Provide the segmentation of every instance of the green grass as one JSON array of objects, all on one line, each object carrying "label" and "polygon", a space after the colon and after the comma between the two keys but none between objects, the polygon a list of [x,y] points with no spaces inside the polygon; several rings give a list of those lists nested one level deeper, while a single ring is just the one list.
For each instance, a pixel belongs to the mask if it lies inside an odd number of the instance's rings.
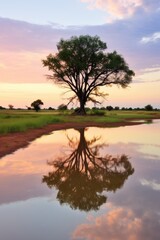
[{"label": "green grass", "polygon": [[25,114],[21,112],[17,113],[17,112],[1,114],[1,111],[0,113],[0,133],[4,133],[19,132],[27,131],[25,130],[30,129],[39,128],[47,125],[53,123],[63,122],[63,120],[61,116],[48,114],[31,114],[29,113]]},{"label": "green grass", "polygon": [[129,120],[144,119],[144,120],[157,118],[154,116],[160,117],[160,111],[120,111],[110,111],[98,110],[94,111],[90,110],[89,111],[87,116],[74,116],[70,114],[73,113],[69,110],[61,111],[54,111],[42,110],[37,113],[33,111],[21,110],[0,110],[0,134],[15,132],[22,132],[28,129],[40,128],[49,124],[57,123],[74,122],[86,122],[105,123],[120,122],[124,122]]}]

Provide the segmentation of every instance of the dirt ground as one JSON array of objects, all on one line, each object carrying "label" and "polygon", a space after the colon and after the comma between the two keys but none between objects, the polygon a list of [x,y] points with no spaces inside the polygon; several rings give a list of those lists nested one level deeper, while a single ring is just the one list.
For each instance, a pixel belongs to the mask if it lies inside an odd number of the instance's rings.
[{"label": "dirt ground", "polygon": [[116,127],[123,126],[136,125],[141,123],[139,122],[122,122],[120,123],[73,123],[68,123],[54,124],[48,125],[42,128],[26,130],[28,131],[25,132],[11,133],[3,135],[0,135],[0,158],[8,154],[12,153],[18,149],[21,148],[27,147],[32,141],[41,136],[44,135],[50,134],[53,131],[59,130],[72,128],[91,127]]}]

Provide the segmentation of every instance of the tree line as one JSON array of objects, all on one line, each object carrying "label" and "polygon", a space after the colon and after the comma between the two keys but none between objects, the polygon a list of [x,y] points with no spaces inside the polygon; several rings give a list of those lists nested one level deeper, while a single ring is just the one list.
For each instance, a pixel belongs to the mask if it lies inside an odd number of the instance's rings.
[{"label": "tree line", "polygon": [[[147,105],[143,107],[123,107],[115,106],[115,107],[110,105],[105,107],[104,106],[100,107],[90,107],[92,108],[86,107],[85,110],[86,112],[90,110],[97,111],[102,111],[100,110],[106,111],[104,110],[111,111],[116,111],[120,110],[125,111],[130,111],[134,110],[139,111],[156,111],[160,110],[159,108],[155,108],[150,104]],[[16,108],[12,105],[10,105],[9,103],[8,108],[1,106],[0,105],[0,110],[8,110],[6,109],[15,110],[35,110],[37,112],[41,110],[41,105],[43,105],[43,102],[39,99],[37,100],[35,100],[32,104],[31,102],[31,106],[26,106],[26,108]],[[58,110],[62,111],[66,110],[77,111],[78,108],[71,108],[69,109],[67,105],[63,104],[60,104],[57,108],[51,107],[51,106],[47,108],[43,108],[43,110]]]}]

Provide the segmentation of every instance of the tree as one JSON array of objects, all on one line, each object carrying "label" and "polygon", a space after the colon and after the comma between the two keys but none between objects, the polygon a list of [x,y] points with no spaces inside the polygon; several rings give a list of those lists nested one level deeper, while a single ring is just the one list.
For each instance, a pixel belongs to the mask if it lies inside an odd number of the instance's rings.
[{"label": "tree", "polygon": [[123,57],[115,51],[110,53],[105,52],[107,47],[105,42],[102,42],[98,36],[82,35],[78,37],[75,36],[68,40],[61,39],[57,45],[58,53],[54,54],[49,54],[45,60],[42,60],[43,66],[48,67],[49,71],[51,71],[53,75],[48,75],[48,78],[52,80],[57,84],[65,85],[75,94],[69,99],[69,103],[76,99],[79,101],[80,107],[77,113],[82,115],[86,114],[85,110],[85,106],[87,101],[91,101],[95,104],[100,102],[94,97],[104,97],[108,94],[104,94],[99,87],[108,86],[114,84],[118,85],[124,88],[128,86],[132,79],[132,76],[134,76],[134,72],[131,70],[129,68]]},{"label": "tree", "polygon": [[55,108],[51,107],[49,107],[48,110],[55,110]]},{"label": "tree", "polygon": [[105,108],[109,111],[112,111],[113,109],[113,107],[112,106],[108,106]]},{"label": "tree", "polygon": [[31,103],[31,108],[32,106],[35,110],[36,111],[38,112],[41,108],[39,107],[44,104],[43,103],[40,99],[37,100]]},{"label": "tree", "polygon": [[10,110],[13,110],[14,108],[15,107],[11,104],[8,105],[8,106]]},{"label": "tree", "polygon": [[152,105],[149,104],[145,106],[145,110],[150,111],[154,110],[153,109]]},{"label": "tree", "polygon": [[0,106],[0,110],[5,110],[6,108],[2,106]]}]

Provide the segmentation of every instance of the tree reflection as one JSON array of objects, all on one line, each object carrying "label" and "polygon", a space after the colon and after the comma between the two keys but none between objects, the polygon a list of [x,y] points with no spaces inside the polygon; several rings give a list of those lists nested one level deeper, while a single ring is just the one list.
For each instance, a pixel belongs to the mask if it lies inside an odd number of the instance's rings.
[{"label": "tree reflection", "polygon": [[67,156],[59,158],[53,161],[48,163],[48,164],[53,166],[53,171],[48,173],[49,174],[43,177],[43,182],[47,183],[49,188],[55,187],[58,191],[57,198],[61,204],[67,203],[74,209],[78,209],[86,211],[94,210],[98,210],[101,205],[106,202],[107,198],[103,193],[103,191],[112,191],[114,192],[118,189],[122,187],[125,181],[129,175],[133,174],[134,170],[128,160],[128,157],[125,155],[114,157],[108,154],[103,157],[100,156],[100,150],[105,144],[95,144],[99,139],[98,137],[94,137],[94,138],[90,140],[86,140],[84,132],[85,132],[85,128],[80,129],[76,129],[80,135],[79,140],[72,139],[67,136],[69,141],[69,145],[72,150]]}]

